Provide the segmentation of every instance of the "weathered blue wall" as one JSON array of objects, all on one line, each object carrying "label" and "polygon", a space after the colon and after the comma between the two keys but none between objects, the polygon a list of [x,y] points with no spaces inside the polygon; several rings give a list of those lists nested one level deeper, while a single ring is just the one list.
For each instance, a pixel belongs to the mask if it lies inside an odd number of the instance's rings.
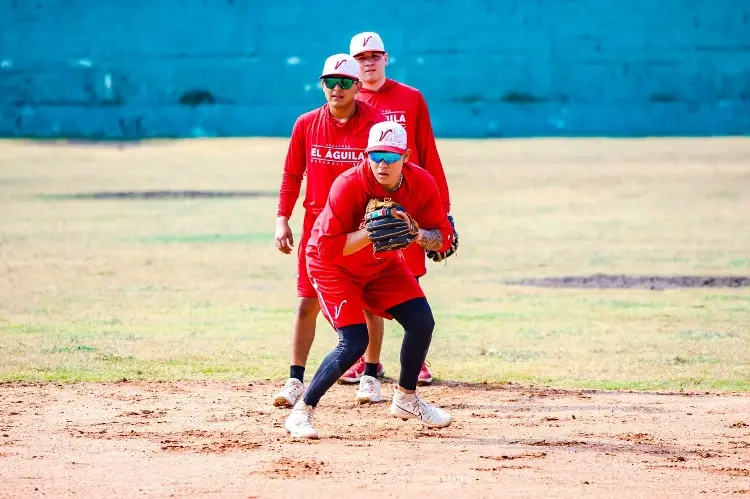
[{"label": "weathered blue wall", "polygon": [[[316,83],[325,56],[348,49],[349,37],[362,30],[380,31],[393,58],[388,75],[420,88],[426,96],[439,137],[472,136],[583,135],[713,135],[750,133],[750,0],[413,0],[383,4],[352,0],[342,3],[278,0],[269,3],[240,0],[2,0],[0,10],[0,135],[115,137],[222,135],[288,135],[295,116],[324,102]],[[201,94],[211,102],[192,106]]]}]

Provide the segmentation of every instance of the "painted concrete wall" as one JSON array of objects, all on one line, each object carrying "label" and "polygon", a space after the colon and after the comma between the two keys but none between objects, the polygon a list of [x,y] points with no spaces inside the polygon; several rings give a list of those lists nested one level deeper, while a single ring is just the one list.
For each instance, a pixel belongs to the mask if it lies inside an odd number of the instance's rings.
[{"label": "painted concrete wall", "polygon": [[367,29],[380,32],[391,55],[390,76],[422,89],[428,101],[438,137],[555,136],[603,135],[608,136],[750,134],[750,1],[746,0],[414,0],[386,5],[354,0],[341,4],[284,0],[260,2],[246,0],[2,0],[0,8],[0,136],[123,138],[162,136],[288,135],[296,116],[323,103],[323,94],[315,84],[325,56],[347,50],[351,35]]}]

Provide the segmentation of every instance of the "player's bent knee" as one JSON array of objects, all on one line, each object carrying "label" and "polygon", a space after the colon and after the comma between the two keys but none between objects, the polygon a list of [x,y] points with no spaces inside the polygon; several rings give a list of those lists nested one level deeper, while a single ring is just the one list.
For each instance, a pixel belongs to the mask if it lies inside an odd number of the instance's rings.
[{"label": "player's bent knee", "polygon": [[434,330],[435,324],[434,320],[431,315],[411,324],[404,328],[408,333],[424,338],[431,338]]},{"label": "player's bent knee", "polygon": [[298,318],[303,319],[316,318],[320,308],[319,302],[317,298],[313,298],[299,297],[297,303],[295,313]]},{"label": "player's bent knee", "polygon": [[339,337],[339,347],[341,351],[340,362],[342,369],[347,369],[353,365],[356,360],[363,356],[369,343],[369,336],[367,328],[365,324],[353,324],[355,325],[344,326],[338,329]]},{"label": "player's bent knee", "polygon": [[422,335],[431,335],[435,326],[435,320],[426,298],[416,298],[400,304],[389,309],[389,313],[401,324],[404,329],[412,333]]}]

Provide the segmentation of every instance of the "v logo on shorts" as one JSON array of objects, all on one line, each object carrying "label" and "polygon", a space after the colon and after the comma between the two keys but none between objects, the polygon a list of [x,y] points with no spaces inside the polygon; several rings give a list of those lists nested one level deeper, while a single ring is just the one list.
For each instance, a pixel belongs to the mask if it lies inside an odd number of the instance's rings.
[{"label": "v logo on shorts", "polygon": [[334,305],[334,318],[336,321],[339,317],[343,307],[343,305],[348,301],[345,299],[337,306]]}]

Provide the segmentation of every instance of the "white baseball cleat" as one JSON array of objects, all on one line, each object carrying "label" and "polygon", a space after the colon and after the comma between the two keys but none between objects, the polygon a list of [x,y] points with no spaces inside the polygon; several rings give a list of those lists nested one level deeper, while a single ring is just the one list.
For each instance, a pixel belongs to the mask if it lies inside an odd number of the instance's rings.
[{"label": "white baseball cleat", "polygon": [[429,428],[441,428],[450,425],[452,421],[452,416],[445,411],[422,400],[416,393],[407,394],[395,388],[392,403],[390,407],[390,412],[394,417],[398,417],[404,420],[412,418],[418,418]]},{"label": "white baseball cleat", "polygon": [[356,398],[359,404],[377,403],[382,401],[381,392],[381,382],[376,378],[371,376],[363,375],[360,379],[359,389],[356,393]]},{"label": "white baseball cleat", "polygon": [[277,393],[273,400],[273,405],[279,407],[293,407],[300,399],[305,391],[304,384],[296,378],[289,378],[280,392]]},{"label": "white baseball cleat", "polygon": [[306,405],[303,400],[299,400],[295,405],[285,422],[285,427],[291,438],[308,439],[319,439],[318,433],[313,426],[313,416],[315,408],[311,406]]}]

